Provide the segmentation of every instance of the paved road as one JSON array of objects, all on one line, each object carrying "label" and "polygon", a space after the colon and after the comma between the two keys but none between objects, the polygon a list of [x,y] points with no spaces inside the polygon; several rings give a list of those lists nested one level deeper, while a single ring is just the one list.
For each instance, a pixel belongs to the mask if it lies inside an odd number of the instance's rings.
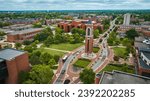
[{"label": "paved road", "polygon": [[[111,33],[115,28],[115,22],[117,18],[115,19],[111,22],[110,23],[110,28],[104,33],[107,34],[107,37],[104,37],[102,43],[101,42],[102,49],[101,53],[99,53],[98,61],[97,59],[92,67],[93,70],[95,71],[104,63],[106,58],[108,57],[109,53],[108,45],[107,44],[107,40],[109,37],[109,33]],[[99,41],[100,40],[96,41],[99,42]],[[101,36],[100,35],[100,37],[101,37]],[[100,39],[100,38],[99,37],[99,39]]]},{"label": "paved road", "polygon": [[67,59],[64,63],[61,70],[60,74],[56,81],[53,83],[58,84],[62,84],[64,82],[63,78],[65,77],[66,73],[66,72],[68,69],[70,63],[77,57],[78,53],[82,52],[83,51],[85,47],[83,46],[84,47],[80,47],[79,50],[78,48],[76,52],[70,54]]}]

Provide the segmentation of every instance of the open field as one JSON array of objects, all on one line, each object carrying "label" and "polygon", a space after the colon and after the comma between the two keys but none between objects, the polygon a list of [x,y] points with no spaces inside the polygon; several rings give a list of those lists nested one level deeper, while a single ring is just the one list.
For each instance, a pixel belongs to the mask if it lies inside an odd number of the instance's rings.
[{"label": "open field", "polygon": [[54,44],[50,45],[49,49],[50,48],[52,48],[62,50],[71,51],[85,44],[81,43],[75,44],[63,43],[61,43],[63,44]]},{"label": "open field", "polygon": [[91,61],[86,59],[80,59],[76,61],[73,65],[76,67],[82,68],[86,68],[89,64]]},{"label": "open field", "polygon": [[113,49],[116,57],[117,56],[125,59],[125,57],[126,59],[129,54],[126,49],[127,48],[115,47]]}]

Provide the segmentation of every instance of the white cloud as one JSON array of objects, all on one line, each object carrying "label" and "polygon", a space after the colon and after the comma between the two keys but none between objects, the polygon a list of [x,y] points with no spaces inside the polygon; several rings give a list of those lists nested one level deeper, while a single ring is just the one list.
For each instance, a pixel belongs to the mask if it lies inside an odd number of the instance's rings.
[{"label": "white cloud", "polygon": [[0,10],[32,10],[36,9],[47,10],[58,10],[65,9],[69,10],[76,9],[150,9],[150,0],[0,0],[0,5],[1,3]]}]

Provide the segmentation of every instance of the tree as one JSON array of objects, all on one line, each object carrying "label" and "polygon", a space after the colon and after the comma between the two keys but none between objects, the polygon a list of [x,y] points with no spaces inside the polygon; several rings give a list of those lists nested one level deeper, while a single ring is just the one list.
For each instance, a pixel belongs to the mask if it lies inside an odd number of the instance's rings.
[{"label": "tree", "polygon": [[54,39],[53,36],[49,36],[44,42],[44,43],[47,47],[51,46],[49,45],[54,43]]},{"label": "tree", "polygon": [[33,26],[35,28],[41,28],[42,26],[42,25],[39,21],[38,23],[34,23]]},{"label": "tree", "polygon": [[43,29],[41,33],[37,34],[34,38],[34,40],[38,40],[39,42],[44,41],[49,37],[47,36],[53,36],[53,32],[52,32],[51,28],[48,27],[44,29],[44,31]]},{"label": "tree", "polygon": [[22,71],[20,72],[18,77],[19,77],[18,83],[21,84],[26,81],[29,77],[29,73],[24,71]]},{"label": "tree", "polygon": [[135,40],[133,39],[138,36],[139,36],[137,31],[135,29],[131,29],[126,32],[127,38]]},{"label": "tree", "polygon": [[39,51],[35,51],[31,54],[30,58],[30,62],[32,65],[36,65],[41,64],[40,58],[41,52]]},{"label": "tree", "polygon": [[83,39],[81,38],[79,34],[78,35],[77,33],[72,35],[73,37],[73,44],[76,43],[81,43]]},{"label": "tree", "polygon": [[30,80],[29,78],[28,83],[44,84],[47,84],[51,81],[54,74],[52,70],[51,70],[49,66],[43,65],[36,65],[32,67],[32,69],[29,73]]},{"label": "tree", "polygon": [[26,40],[22,42],[24,43],[22,44],[26,45],[30,45],[32,42],[33,41]]},{"label": "tree", "polygon": [[40,57],[41,62],[46,65],[48,65],[51,58],[52,59],[53,58],[49,53],[45,52],[46,53],[42,53]]},{"label": "tree", "polygon": [[30,52],[28,53],[32,53],[34,49],[33,50],[32,46],[26,46],[25,45],[24,50]]},{"label": "tree", "polygon": [[56,65],[56,62],[53,58],[49,60],[49,64],[51,68],[53,66]]},{"label": "tree", "polygon": [[7,34],[5,33],[4,32],[0,30],[0,36],[3,36]]},{"label": "tree", "polygon": [[64,32],[61,28],[57,27],[56,26],[55,33],[56,33],[60,34]]},{"label": "tree", "polygon": [[95,74],[92,69],[89,69],[85,68],[80,74],[80,80],[85,84],[90,84],[94,83],[95,78]]},{"label": "tree", "polygon": [[17,49],[18,49],[23,45],[20,43],[15,43],[16,50]]},{"label": "tree", "polygon": [[122,45],[125,46],[130,46],[131,45],[131,41],[127,38],[124,38],[122,41]]},{"label": "tree", "polygon": [[58,62],[60,57],[59,55],[55,55],[53,56],[56,62]]},{"label": "tree", "polygon": [[98,38],[99,36],[99,30],[97,29],[95,30],[94,31],[94,38]]},{"label": "tree", "polygon": [[80,36],[84,37],[86,33],[83,29],[78,28],[74,28],[71,30],[72,34],[76,34],[77,32]]}]

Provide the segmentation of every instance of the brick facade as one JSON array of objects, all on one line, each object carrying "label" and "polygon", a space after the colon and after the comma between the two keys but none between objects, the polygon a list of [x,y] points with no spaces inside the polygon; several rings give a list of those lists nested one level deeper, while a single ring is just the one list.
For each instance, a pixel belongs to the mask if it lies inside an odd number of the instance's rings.
[{"label": "brick facade", "polygon": [[29,63],[28,54],[27,53],[23,54],[13,59],[8,61],[7,59],[6,63],[8,71],[8,78],[6,79],[6,83],[11,84],[16,84],[18,81],[18,77],[20,72],[23,71],[29,71],[30,70]]},{"label": "brick facade", "polygon": [[[66,32],[70,32],[73,28],[80,28],[84,30],[86,30],[87,27],[86,22],[87,24],[87,20],[82,20],[84,21],[67,21],[58,23],[58,27],[62,29]],[[93,28],[94,30],[100,28],[102,30],[104,30],[103,25],[102,25],[99,23],[94,22],[93,24]]]}]

